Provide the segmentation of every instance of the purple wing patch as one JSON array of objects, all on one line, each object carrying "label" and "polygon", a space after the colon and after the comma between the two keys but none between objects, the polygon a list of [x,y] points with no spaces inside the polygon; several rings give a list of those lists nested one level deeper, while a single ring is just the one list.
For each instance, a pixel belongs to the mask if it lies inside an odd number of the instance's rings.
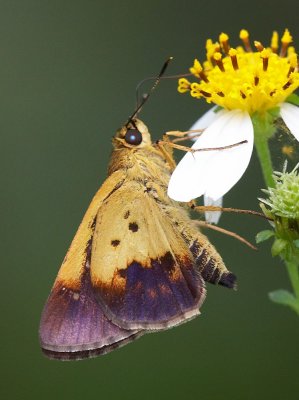
[{"label": "purple wing patch", "polygon": [[43,353],[48,357],[53,359],[68,360],[81,359],[95,356],[106,353],[131,341],[142,335],[141,331],[121,329],[108,320],[96,299],[91,285],[89,265],[90,259],[90,244],[89,244],[87,261],[81,277],[81,290],[75,292],[58,282],[54,287],[44,308],[42,315],[40,327],[40,340]]},{"label": "purple wing patch", "polygon": [[172,253],[168,252],[161,259],[151,260],[151,268],[145,267],[136,262],[131,263],[127,269],[118,271],[121,277],[125,279],[125,284],[124,288],[113,287],[113,285],[106,286],[102,285],[96,288],[105,313],[113,322],[123,328],[155,330],[167,328],[181,323],[193,318],[199,314],[199,308],[205,296],[204,283],[199,273],[196,272],[193,265],[195,261],[187,258],[183,261],[174,260]]}]

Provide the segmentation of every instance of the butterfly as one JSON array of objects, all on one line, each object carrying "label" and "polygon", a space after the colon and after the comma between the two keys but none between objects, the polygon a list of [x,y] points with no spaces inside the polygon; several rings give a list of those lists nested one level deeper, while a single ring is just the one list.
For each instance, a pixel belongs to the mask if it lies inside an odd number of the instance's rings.
[{"label": "butterfly", "polygon": [[108,176],[92,200],[66,255],[42,314],[40,326],[40,341],[43,353],[49,358],[61,360],[83,359],[107,353],[136,339],[146,333],[162,330],[184,323],[199,315],[199,310],[206,296],[205,282],[222,285],[231,288],[236,288],[236,276],[227,270],[221,257],[189,215],[188,205],[171,200],[167,195],[167,186],[175,165],[172,146],[152,141],[149,131],[143,121],[132,117],[113,137],[113,150],[108,170]]}]

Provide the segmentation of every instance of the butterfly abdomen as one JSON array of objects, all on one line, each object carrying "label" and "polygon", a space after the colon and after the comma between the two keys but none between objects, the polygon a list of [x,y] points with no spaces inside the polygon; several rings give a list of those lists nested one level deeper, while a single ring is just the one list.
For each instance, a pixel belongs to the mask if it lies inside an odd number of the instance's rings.
[{"label": "butterfly abdomen", "polygon": [[190,247],[190,249],[195,258],[195,262],[199,272],[205,281],[214,284],[219,284],[229,288],[236,289],[237,286],[236,277],[234,274],[227,270],[222,259],[211,244],[208,241],[206,244],[200,243],[199,238],[195,239]]}]

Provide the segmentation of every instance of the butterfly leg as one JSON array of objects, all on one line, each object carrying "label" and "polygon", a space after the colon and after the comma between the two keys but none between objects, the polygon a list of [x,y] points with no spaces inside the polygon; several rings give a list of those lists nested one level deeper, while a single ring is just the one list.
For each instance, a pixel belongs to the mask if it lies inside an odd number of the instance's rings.
[{"label": "butterfly leg", "polygon": [[187,140],[193,140],[199,138],[202,134],[204,130],[205,129],[198,129],[198,130],[178,131],[169,131],[165,133],[165,136],[170,137],[170,136],[174,136],[175,138],[171,140],[172,142],[173,143],[174,143]]},{"label": "butterfly leg", "polygon": [[254,250],[257,250],[257,248],[244,238],[234,232],[227,230],[216,225],[211,224],[204,221],[196,221],[196,223],[199,227],[208,228],[225,234],[229,236],[233,237],[238,240],[245,244],[249,247]]},{"label": "butterfly leg", "polygon": [[190,206],[194,211],[201,212],[212,211],[231,212],[242,214],[246,214],[253,215],[269,220],[269,218],[267,217],[262,213],[252,210],[240,209],[227,207],[209,206],[198,206],[193,203],[192,202]]}]

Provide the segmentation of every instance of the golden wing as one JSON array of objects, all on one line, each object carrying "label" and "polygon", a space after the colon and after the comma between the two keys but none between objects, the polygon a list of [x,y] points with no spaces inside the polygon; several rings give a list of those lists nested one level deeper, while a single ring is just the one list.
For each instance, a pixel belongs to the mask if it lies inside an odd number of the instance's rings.
[{"label": "golden wing", "polygon": [[40,326],[40,340],[43,351],[49,358],[72,360],[95,356],[112,350],[133,340],[141,335],[139,331],[121,329],[108,320],[96,298],[91,284],[90,273],[90,263],[93,233],[95,226],[95,218],[102,203],[106,201],[112,193],[124,183],[124,172],[114,172],[104,183],[93,199],[86,213],[63,262],[49,297],[43,311]]},{"label": "golden wing", "polygon": [[195,268],[195,260],[186,242],[172,221],[159,205],[157,200],[150,196],[142,185],[135,181],[125,183],[104,201],[98,211],[93,239],[91,257],[91,281],[98,299],[107,317],[115,324],[124,329],[145,329],[150,330],[163,329],[183,322],[194,317],[199,314],[199,308],[205,296],[204,282],[200,274]]}]

